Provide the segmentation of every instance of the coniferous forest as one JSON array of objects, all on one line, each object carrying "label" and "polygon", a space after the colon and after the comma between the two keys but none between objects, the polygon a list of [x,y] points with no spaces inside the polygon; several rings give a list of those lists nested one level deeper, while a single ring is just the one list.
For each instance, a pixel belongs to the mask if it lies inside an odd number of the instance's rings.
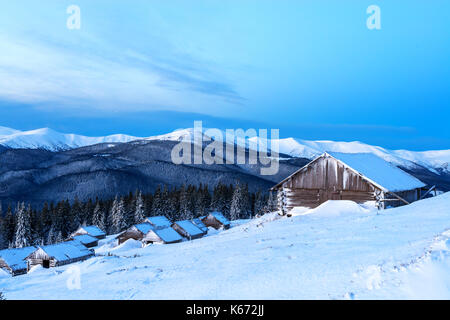
[{"label": "coniferous forest", "polygon": [[169,189],[165,186],[159,186],[154,193],[143,194],[139,189],[124,196],[117,196],[113,199],[101,200],[97,198],[82,202],[76,198],[72,201],[64,200],[54,203],[44,203],[42,207],[37,209],[24,202],[19,202],[13,206],[9,204],[5,209],[0,202],[0,249],[9,248],[19,248],[32,245],[46,245],[64,241],[70,234],[83,225],[96,225],[110,234],[116,234],[135,224],[143,221],[145,217],[162,215],[173,221],[190,219],[207,215],[210,211],[218,211],[231,220],[250,218],[273,210],[275,206],[274,197],[270,194],[260,191],[254,193],[248,192],[248,185],[238,183],[234,185],[217,184],[212,191],[206,186],[183,185],[179,188]]}]

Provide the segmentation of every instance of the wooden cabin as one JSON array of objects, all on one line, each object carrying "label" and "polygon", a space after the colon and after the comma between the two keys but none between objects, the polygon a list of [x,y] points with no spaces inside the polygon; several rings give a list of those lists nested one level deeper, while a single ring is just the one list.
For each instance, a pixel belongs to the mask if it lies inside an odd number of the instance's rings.
[{"label": "wooden cabin", "polygon": [[303,207],[314,208],[329,200],[350,200],[360,203],[372,201],[380,208],[403,205],[421,199],[421,193],[426,184],[381,158],[369,153],[324,153],[273,187],[270,191],[277,191],[278,207],[280,214],[287,214],[293,207]]},{"label": "wooden cabin", "polygon": [[0,268],[5,270],[9,272],[13,276],[25,274],[28,272],[29,268],[28,262],[26,261],[26,257],[34,251],[35,251],[37,247],[31,246],[30,247],[18,248],[14,248],[10,249],[0,250]]},{"label": "wooden cabin", "polygon": [[78,230],[71,234],[71,237],[82,235],[86,235],[86,234],[92,237],[94,237],[100,240],[105,238],[106,237],[106,233],[102,230],[96,226],[83,226],[78,229]]},{"label": "wooden cabin", "polygon": [[230,221],[224,217],[221,213],[217,212],[212,212],[207,216],[202,218],[201,220],[206,227],[212,227],[216,229],[222,229],[220,228],[229,229],[230,227]]},{"label": "wooden cabin", "polygon": [[191,220],[193,221],[192,222],[206,235],[208,231],[208,227],[202,222],[201,218],[195,218]]},{"label": "wooden cabin", "polygon": [[178,221],[173,224],[172,227],[175,231],[179,233],[181,236],[191,240],[197,239],[203,237],[205,234],[202,230],[195,225],[192,221],[188,220],[181,220],[183,221]]},{"label": "wooden cabin", "polygon": [[119,245],[125,242],[130,239],[132,239],[142,241],[142,240],[149,231],[154,229],[154,228],[151,224],[147,223],[143,223],[135,225],[134,225],[123,232],[117,236],[118,242]]},{"label": "wooden cabin", "polygon": [[37,265],[41,265],[45,268],[56,267],[65,265],[76,262],[85,260],[93,256],[94,256],[94,252],[88,249],[82,245],[78,242],[74,241],[69,241],[56,244],[44,246],[40,246],[34,251],[26,257],[29,266]]},{"label": "wooden cabin", "polygon": [[90,248],[98,246],[99,239],[95,237],[93,237],[87,234],[82,234],[84,235],[79,235],[69,238],[69,241],[74,241],[78,242],[88,248]]},{"label": "wooden cabin", "polygon": [[183,239],[181,235],[172,228],[168,227],[169,228],[153,228],[145,235],[141,241],[145,244],[151,244],[155,243],[160,244],[168,244],[181,242]]},{"label": "wooden cabin", "polygon": [[155,217],[150,217],[146,218],[144,222],[151,224],[154,228],[159,229],[166,228],[170,228],[172,224],[172,222],[164,216],[153,216]]}]

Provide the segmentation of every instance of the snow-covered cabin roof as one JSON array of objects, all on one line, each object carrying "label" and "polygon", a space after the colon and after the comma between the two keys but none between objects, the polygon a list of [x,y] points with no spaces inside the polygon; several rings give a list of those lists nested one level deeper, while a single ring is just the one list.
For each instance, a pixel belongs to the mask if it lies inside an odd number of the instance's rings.
[{"label": "snow-covered cabin roof", "polygon": [[149,223],[155,227],[156,228],[166,228],[171,226],[172,224],[173,223],[164,216],[155,216],[153,217],[147,217],[145,221]]},{"label": "snow-covered cabin roof", "polygon": [[137,224],[133,226],[136,229],[141,232],[141,233],[145,235],[146,234],[151,230],[155,229],[154,228],[150,223],[140,223],[142,224]]},{"label": "snow-covered cabin roof", "polygon": [[154,229],[153,231],[165,242],[173,242],[180,241],[183,239],[173,228],[169,227],[168,228]]},{"label": "snow-covered cabin roof", "polygon": [[208,229],[205,224],[200,220],[203,218],[194,218],[192,221],[196,226],[204,232],[207,232],[208,230]]},{"label": "snow-covered cabin roof", "polygon": [[416,178],[372,153],[345,153],[329,152],[328,154],[362,175],[367,179],[386,191],[393,191],[391,192],[410,190],[426,186],[425,184]]},{"label": "snow-covered cabin roof", "polygon": [[75,240],[66,242],[50,245],[39,247],[39,248],[46,253],[49,257],[53,258],[58,261],[64,261],[84,257],[92,254],[92,252],[88,249]]},{"label": "snow-covered cabin roof", "polygon": [[35,248],[37,247],[31,246],[30,247],[16,248],[0,250],[0,257],[13,271],[25,269],[27,268],[27,262],[25,258],[37,249]]},{"label": "snow-covered cabin roof", "polygon": [[80,228],[88,233],[86,234],[92,235],[90,236],[97,237],[106,236],[106,233],[102,230],[96,226],[85,226]]},{"label": "snow-covered cabin roof", "polygon": [[202,235],[205,233],[191,221],[189,220],[181,220],[183,221],[178,221],[175,223],[187,233],[191,236],[195,236]]},{"label": "snow-covered cabin roof", "polygon": [[211,213],[211,215],[215,217],[218,221],[224,225],[230,225],[230,221],[226,218],[219,212],[215,212],[217,211]]},{"label": "snow-covered cabin roof", "polygon": [[82,234],[84,235],[80,235],[72,237],[72,240],[80,243],[84,245],[92,244],[93,243],[98,241],[98,239],[94,237],[89,235],[90,234]]}]

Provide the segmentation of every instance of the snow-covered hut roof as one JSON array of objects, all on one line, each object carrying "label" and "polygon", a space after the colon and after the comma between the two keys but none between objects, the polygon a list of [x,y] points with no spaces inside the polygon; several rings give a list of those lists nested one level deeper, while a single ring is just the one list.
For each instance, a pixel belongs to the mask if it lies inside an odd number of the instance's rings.
[{"label": "snow-covered hut roof", "polygon": [[364,176],[368,180],[377,185],[385,191],[393,191],[391,192],[410,190],[424,187],[426,185],[416,178],[372,153],[346,153],[330,152],[328,154]]},{"label": "snow-covered hut roof", "polygon": [[226,218],[219,212],[215,212],[217,211],[211,213],[211,215],[215,217],[219,222],[226,226],[229,225],[230,225],[230,221]]},{"label": "snow-covered hut roof", "polygon": [[88,233],[87,234],[91,235],[89,236],[97,237],[106,236],[106,233],[102,230],[96,226],[85,226],[81,228]]},{"label": "snow-covered hut roof", "polygon": [[80,235],[72,237],[72,240],[80,243],[84,245],[92,244],[93,243],[98,241],[98,239],[94,237],[89,235],[90,234],[82,234],[84,235]]},{"label": "snow-covered hut roof", "polygon": [[16,248],[0,250],[0,257],[9,267],[13,272],[17,270],[22,270],[27,268],[27,262],[25,259],[27,256],[36,250],[36,247],[30,246],[31,247]]},{"label": "snow-covered hut roof", "polygon": [[50,257],[58,261],[63,261],[80,258],[85,256],[92,255],[91,251],[76,241],[67,241],[69,242],[64,242],[56,244],[39,247]]},{"label": "snow-covered hut roof", "polygon": [[141,232],[141,233],[145,235],[146,234],[151,230],[155,229],[154,228],[150,223],[140,223],[142,224],[137,224],[133,226],[136,229]]},{"label": "snow-covered hut roof", "polygon": [[152,230],[165,242],[173,242],[180,241],[183,239],[173,228],[169,227],[168,228],[164,228],[156,229]]},{"label": "snow-covered hut roof", "polygon": [[205,233],[191,221],[189,220],[181,220],[183,221],[178,221],[175,223],[187,233],[191,236],[195,236],[202,235]]},{"label": "snow-covered hut roof", "polygon": [[192,221],[198,228],[204,232],[207,232],[208,230],[208,229],[205,224],[200,220],[203,218],[194,218]]},{"label": "snow-covered hut roof", "polygon": [[156,228],[166,228],[171,226],[172,224],[173,223],[164,216],[153,216],[155,217],[150,217],[146,218],[146,222],[148,222]]}]

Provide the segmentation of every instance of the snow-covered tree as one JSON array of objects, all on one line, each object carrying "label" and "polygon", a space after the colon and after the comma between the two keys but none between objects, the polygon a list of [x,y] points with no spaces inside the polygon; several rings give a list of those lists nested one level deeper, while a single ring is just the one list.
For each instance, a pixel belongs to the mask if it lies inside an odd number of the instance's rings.
[{"label": "snow-covered tree", "polygon": [[179,211],[180,213],[180,219],[183,220],[192,219],[194,216],[193,212],[191,208],[191,202],[190,204],[191,198],[190,189],[185,189],[187,188],[183,185],[180,190],[180,201],[179,199],[180,207]]},{"label": "snow-covered tree", "polygon": [[105,230],[105,213],[102,209],[99,202],[97,201],[96,205],[93,212],[92,223],[92,224],[96,226],[102,230]]},{"label": "snow-covered tree", "polygon": [[145,218],[145,212],[144,201],[142,195],[143,194],[139,191],[137,191],[136,194],[135,199],[134,222],[136,224],[141,223]]},{"label": "snow-covered tree", "polygon": [[257,215],[261,215],[264,213],[266,205],[267,205],[266,200],[264,196],[261,192],[262,191],[258,191],[255,196],[254,214]]},{"label": "snow-covered tree", "polygon": [[59,231],[56,236],[54,240],[54,243],[60,243],[64,241],[62,234],[62,233],[63,232]]},{"label": "snow-covered tree", "polygon": [[113,234],[118,233],[125,229],[127,226],[125,215],[125,207],[124,200],[122,197],[119,201],[116,195],[111,208],[110,216],[111,222],[111,228],[110,232]]},{"label": "snow-covered tree", "polygon": [[17,205],[16,213],[16,218],[17,220],[13,244],[15,248],[20,248],[28,246],[32,244],[31,219],[29,215],[29,211],[25,209],[25,204],[22,202]]},{"label": "snow-covered tree", "polygon": [[52,226],[49,231],[47,236],[46,243],[48,245],[54,244],[55,242],[56,236],[54,232],[53,226]]},{"label": "snow-covered tree", "polygon": [[245,218],[250,215],[250,211],[248,190],[248,186],[243,186],[238,183],[235,188],[234,191],[231,203],[230,212],[230,216],[231,220],[235,220],[241,218]]}]

